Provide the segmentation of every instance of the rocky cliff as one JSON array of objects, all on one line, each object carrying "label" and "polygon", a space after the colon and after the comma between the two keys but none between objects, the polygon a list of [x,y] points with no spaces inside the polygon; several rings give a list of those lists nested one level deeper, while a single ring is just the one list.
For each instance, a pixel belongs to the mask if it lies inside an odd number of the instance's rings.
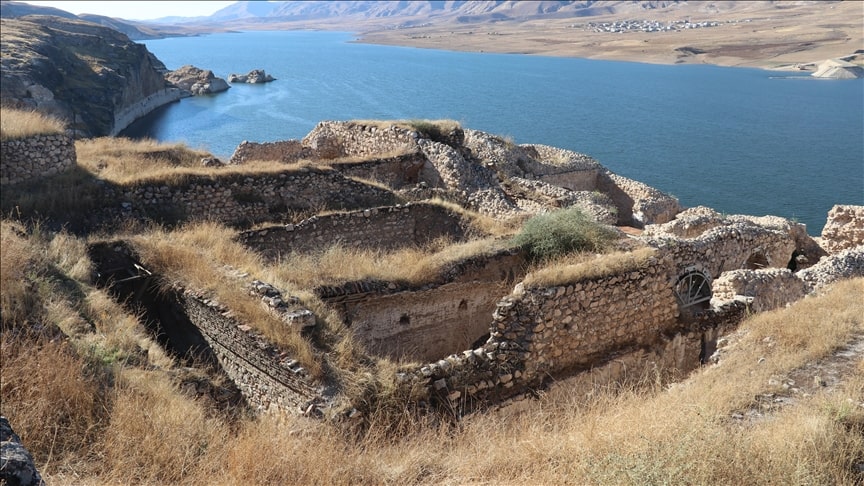
[{"label": "rocky cliff", "polygon": [[32,15],[14,19],[2,19],[2,85],[0,99],[3,104],[25,108],[31,108],[63,118],[75,137],[115,135],[135,119],[164,104],[181,98],[182,92],[166,83],[163,77],[165,66],[142,45],[133,42],[125,35],[112,29],[82,21],[51,16]]}]

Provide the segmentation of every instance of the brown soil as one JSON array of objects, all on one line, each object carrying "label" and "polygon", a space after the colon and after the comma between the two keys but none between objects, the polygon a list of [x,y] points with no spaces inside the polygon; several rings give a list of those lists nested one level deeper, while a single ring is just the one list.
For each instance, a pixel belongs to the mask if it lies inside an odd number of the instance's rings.
[{"label": "brown soil", "polygon": [[[462,51],[514,53],[668,64],[708,64],[776,69],[813,69],[813,64],[825,59],[851,56],[853,62],[864,62],[855,51],[864,49],[864,2],[789,2],[778,6],[767,2],[731,2],[739,5],[721,12],[705,12],[705,2],[692,2],[680,8],[576,18],[475,23],[467,24],[454,22],[412,28],[377,30],[373,28],[362,34],[359,42]],[[594,32],[588,28],[587,23],[611,22],[623,19],[668,21],[688,19],[692,22],[711,21],[720,22],[719,26],[668,32],[632,32],[620,33]]]}]

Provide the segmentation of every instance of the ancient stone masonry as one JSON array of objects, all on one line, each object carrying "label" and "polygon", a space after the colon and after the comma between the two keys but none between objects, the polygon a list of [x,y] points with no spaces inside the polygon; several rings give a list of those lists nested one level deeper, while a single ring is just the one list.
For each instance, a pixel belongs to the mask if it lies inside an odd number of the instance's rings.
[{"label": "ancient stone masonry", "polygon": [[612,275],[582,278],[550,287],[527,287],[520,283],[512,293],[499,302],[493,315],[490,339],[484,344],[430,363],[398,377],[403,386],[424,389],[429,399],[467,410],[482,403],[495,402],[543,387],[549,379],[563,378],[610,363],[603,373],[610,379],[622,376],[626,362],[632,373],[649,364],[639,359],[650,356],[652,365],[673,367],[677,372],[686,372],[696,367],[722,331],[730,330],[746,312],[746,303],[738,300],[727,302],[701,313],[691,320],[680,320],[675,296],[669,283],[674,255],[661,251],[647,259]]},{"label": "ancient stone masonry", "polygon": [[526,262],[523,254],[513,250],[502,250],[493,254],[474,257],[458,262],[444,271],[438,280],[418,288],[388,283],[373,285],[363,282],[355,282],[336,287],[319,288],[315,291],[323,301],[340,312],[347,326],[351,328],[353,334],[372,354],[418,361],[426,361],[466,349],[489,333],[489,319],[500,296],[516,281],[522,277]]},{"label": "ancient stone masonry", "polygon": [[[320,395],[321,391],[310,382],[304,369],[288,355],[271,344],[251,327],[238,321],[229,310],[193,291],[185,290],[183,305],[189,318],[201,331],[226,373],[238,387],[248,402],[258,410],[280,409],[294,413],[301,409],[305,411],[311,403],[321,401]],[[306,312],[289,312],[292,316],[290,320],[297,322],[300,327],[308,325],[310,313]],[[263,295],[273,302],[282,297],[275,295]],[[272,307],[279,307],[277,302]]]},{"label": "ancient stone masonry", "polygon": [[[437,133],[434,137],[396,124],[349,122],[322,122],[302,140],[267,143],[242,142],[230,160],[236,164],[254,160],[276,160],[288,163],[304,160],[328,165],[345,174],[375,180],[406,192],[405,197],[414,200],[434,196],[458,203],[479,212],[495,216],[510,216],[525,212],[535,213],[572,205],[580,206],[600,221],[639,226],[670,221],[681,209],[676,199],[644,184],[611,173],[593,159],[583,154],[544,145],[516,145],[499,137],[475,130],[453,128],[447,133]],[[366,158],[361,162],[343,162],[345,157]],[[417,184],[423,188],[409,188],[408,184]]]},{"label": "ancient stone masonry", "polygon": [[422,245],[441,237],[459,241],[463,240],[469,228],[459,215],[439,205],[426,203],[410,203],[404,205],[366,209],[350,212],[315,216],[296,224],[280,225],[242,232],[238,238],[247,246],[271,260],[278,260],[280,255],[286,255],[293,251],[306,251],[325,248],[334,245],[356,248],[369,248],[390,249],[416,245]]},{"label": "ancient stone masonry", "polygon": [[610,172],[606,171],[598,175],[596,189],[608,195],[612,200],[618,210],[618,224],[640,227],[650,224],[661,224],[672,220],[682,209],[675,198],[644,184]]},{"label": "ancient stone masonry", "polygon": [[835,253],[864,244],[864,206],[836,205],[829,211],[827,221],[822,231],[822,246],[830,253]]},{"label": "ancient stone masonry", "polygon": [[757,270],[745,269],[735,270],[724,273],[712,283],[713,299],[720,301],[731,300],[739,296],[750,297],[750,309],[755,312],[761,312],[785,306],[803,298],[808,290],[804,281],[787,269],[770,268]]},{"label": "ancient stone masonry", "polygon": [[429,183],[425,168],[428,164],[424,155],[419,152],[411,152],[388,157],[368,159],[357,162],[348,162],[344,161],[331,164],[332,168],[349,177],[375,181],[394,189],[414,188],[420,185],[428,187]]},{"label": "ancient stone masonry", "polygon": [[309,158],[313,155],[310,148],[304,147],[300,141],[296,140],[257,143],[244,140],[235,150],[230,159],[228,164],[242,164],[248,161],[256,160],[261,161],[278,161],[286,163],[290,163]]},{"label": "ancient stone masonry", "polygon": [[816,291],[829,284],[841,279],[859,277],[864,277],[864,244],[853,248],[846,249],[822,259],[816,264],[800,271],[796,275],[805,283],[808,293]]},{"label": "ancient stone masonry", "polygon": [[29,137],[20,139],[6,140],[0,142],[2,149],[2,164],[0,164],[0,184],[8,184],[17,183],[54,175],[65,171],[75,166],[77,160],[74,141],[71,137],[63,134],[53,134]]},{"label": "ancient stone masonry", "polygon": [[349,179],[336,172],[327,170],[300,169],[278,173],[212,176],[188,176],[183,182],[158,184],[142,183],[125,189],[122,195],[124,211],[131,216],[137,215],[145,217],[151,214],[175,214],[179,220],[212,220],[234,225],[252,224],[282,218],[287,211],[315,211],[327,209],[346,209],[394,204],[395,200],[394,194],[386,190]]}]

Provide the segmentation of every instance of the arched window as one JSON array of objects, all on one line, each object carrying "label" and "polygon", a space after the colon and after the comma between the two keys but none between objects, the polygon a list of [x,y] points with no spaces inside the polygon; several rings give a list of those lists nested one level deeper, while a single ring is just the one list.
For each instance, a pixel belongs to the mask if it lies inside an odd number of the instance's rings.
[{"label": "arched window", "polygon": [[712,296],[712,292],[709,278],[700,271],[692,270],[679,277],[675,285],[674,290],[675,295],[681,310],[692,310],[706,307]]}]

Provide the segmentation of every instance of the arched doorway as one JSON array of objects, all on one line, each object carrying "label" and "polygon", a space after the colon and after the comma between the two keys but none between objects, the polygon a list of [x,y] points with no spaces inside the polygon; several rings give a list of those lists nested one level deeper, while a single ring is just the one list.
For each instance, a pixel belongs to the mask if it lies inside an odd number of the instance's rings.
[{"label": "arched doorway", "polygon": [[674,291],[679,307],[680,311],[690,313],[708,308],[712,293],[709,277],[700,271],[696,270],[689,270],[678,278],[674,287]]}]

